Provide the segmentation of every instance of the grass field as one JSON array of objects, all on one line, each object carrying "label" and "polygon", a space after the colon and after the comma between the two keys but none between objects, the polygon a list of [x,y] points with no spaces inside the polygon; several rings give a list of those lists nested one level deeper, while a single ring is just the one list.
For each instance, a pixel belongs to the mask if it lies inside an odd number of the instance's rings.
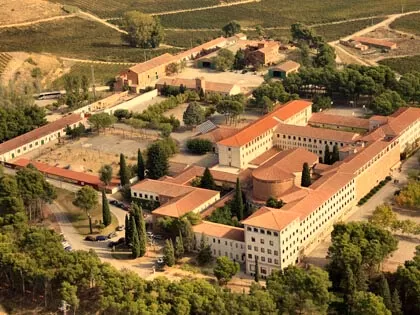
[{"label": "grass field", "polygon": [[[95,67],[94,68],[95,80],[96,85],[105,85],[117,75],[121,71],[129,67],[129,65],[109,64],[101,64],[79,63],[75,63],[71,68],[69,74],[72,75],[80,76],[84,74],[90,77],[91,71],[91,66]],[[64,89],[64,78],[60,77],[52,83],[52,89]]]},{"label": "grass field", "polygon": [[[194,12],[188,12],[165,16],[161,16],[161,21],[165,27],[180,28],[219,28],[226,24],[229,20],[237,20],[244,26],[254,26],[258,24],[265,26],[288,26],[295,22],[299,22],[311,24],[363,17],[401,12],[401,8],[400,1],[390,0],[346,0],[324,1],[302,0],[298,1],[292,0],[278,1],[280,0],[262,0],[261,2]],[[420,9],[420,1],[416,0],[404,0],[405,3],[404,10],[408,11]]]},{"label": "grass field", "polygon": [[409,72],[416,71],[420,72],[420,55],[416,55],[416,56],[405,57],[399,58],[393,58],[385,59],[378,62],[381,63],[379,64],[388,66],[395,71],[401,74],[403,74]]},{"label": "grass field", "polygon": [[[67,213],[67,217],[74,227],[78,230],[80,234],[85,235],[89,234],[89,221],[87,216],[85,212],[72,204],[74,199],[75,193],[64,189],[56,188],[57,192],[57,200],[56,200]],[[101,203],[90,212],[92,218],[92,222],[93,228],[94,233],[100,231],[95,227],[97,222],[102,221],[102,208]],[[99,232],[106,235],[115,230],[118,225],[118,221],[116,217],[111,213],[112,219],[112,223],[107,227],[103,230]]]},{"label": "grass field", "polygon": [[392,28],[402,31],[418,35],[420,36],[420,14],[411,14],[398,19],[389,26]]},{"label": "grass field", "polygon": [[111,0],[49,0],[53,2],[76,6],[83,10],[92,12],[101,17],[116,17],[120,16],[125,12],[131,10],[138,10],[147,13],[154,13],[159,12],[193,8],[216,5],[221,2],[218,0],[123,0],[119,1]]},{"label": "grass field", "polygon": [[55,22],[42,23],[28,27],[0,29],[0,51],[17,51],[40,52],[52,53],[60,56],[84,59],[111,61],[142,62],[146,56],[147,59],[166,52],[173,52],[178,50],[168,49],[145,50],[143,49],[131,48],[123,44],[120,33],[99,23],[94,22],[75,17]]}]

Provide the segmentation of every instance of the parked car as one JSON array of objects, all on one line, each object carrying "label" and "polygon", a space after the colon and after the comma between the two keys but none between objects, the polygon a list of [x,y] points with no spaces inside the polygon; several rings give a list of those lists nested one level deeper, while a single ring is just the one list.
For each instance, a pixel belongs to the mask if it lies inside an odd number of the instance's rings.
[{"label": "parked car", "polygon": [[118,239],[117,243],[120,244],[125,243],[125,237],[122,237]]},{"label": "parked car", "polygon": [[126,238],[122,237],[120,238],[116,241],[112,241],[108,243],[108,247],[112,248],[112,247],[125,243],[125,239]]},{"label": "parked car", "polygon": [[112,205],[117,206],[119,202],[116,200],[111,200],[108,202]]},{"label": "parked car", "polygon": [[72,251],[72,247],[70,246],[68,246],[64,248],[64,250],[69,252]]},{"label": "parked car", "polygon": [[95,236],[93,236],[89,235],[85,237],[85,241],[96,241],[97,240]]},{"label": "parked car", "polygon": [[108,238],[104,235],[99,235],[97,236],[96,237],[96,241],[106,241],[107,239]]},{"label": "parked car", "polygon": [[117,227],[116,230],[119,231],[123,231],[125,227],[124,225],[121,225]]},{"label": "parked car", "polygon": [[121,208],[122,209],[126,211],[129,211],[130,210],[130,206],[126,205],[122,203]]},{"label": "parked car", "polygon": [[107,237],[109,238],[107,239],[110,239],[117,236],[117,233],[116,232],[112,232],[110,233],[109,233]]},{"label": "parked car", "polygon": [[163,257],[159,257],[156,262],[158,264],[164,264],[164,258]]}]

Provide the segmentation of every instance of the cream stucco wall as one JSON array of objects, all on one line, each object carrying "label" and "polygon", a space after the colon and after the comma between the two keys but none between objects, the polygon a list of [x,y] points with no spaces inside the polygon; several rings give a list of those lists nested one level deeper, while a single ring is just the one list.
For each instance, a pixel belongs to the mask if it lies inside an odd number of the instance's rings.
[{"label": "cream stucco wall", "polygon": [[[227,257],[238,262],[245,262],[245,242],[209,235],[204,235],[206,244],[210,245],[213,256],[214,257],[226,256]],[[195,232],[195,236],[197,249],[201,241],[202,233]]]}]

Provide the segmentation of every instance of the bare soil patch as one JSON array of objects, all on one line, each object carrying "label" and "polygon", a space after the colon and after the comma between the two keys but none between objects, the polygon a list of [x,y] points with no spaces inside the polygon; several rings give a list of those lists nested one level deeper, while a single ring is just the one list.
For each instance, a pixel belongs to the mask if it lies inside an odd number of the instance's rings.
[{"label": "bare soil patch", "polygon": [[37,20],[65,14],[63,10],[62,12],[61,6],[47,1],[41,0],[16,0],[12,1],[6,0],[0,0],[0,25],[6,25],[19,23]]}]

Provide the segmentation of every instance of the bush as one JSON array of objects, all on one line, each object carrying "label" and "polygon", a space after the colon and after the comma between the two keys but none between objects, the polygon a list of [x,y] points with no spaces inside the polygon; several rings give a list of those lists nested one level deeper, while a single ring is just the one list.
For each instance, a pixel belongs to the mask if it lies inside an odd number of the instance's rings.
[{"label": "bush", "polygon": [[158,201],[150,200],[145,199],[133,198],[133,202],[142,207],[142,209],[148,210],[152,211],[160,207],[160,203]]},{"label": "bush", "polygon": [[188,151],[194,154],[198,154],[201,155],[206,153],[212,151],[213,147],[213,145],[211,141],[204,139],[189,139],[187,142],[187,147]]}]

